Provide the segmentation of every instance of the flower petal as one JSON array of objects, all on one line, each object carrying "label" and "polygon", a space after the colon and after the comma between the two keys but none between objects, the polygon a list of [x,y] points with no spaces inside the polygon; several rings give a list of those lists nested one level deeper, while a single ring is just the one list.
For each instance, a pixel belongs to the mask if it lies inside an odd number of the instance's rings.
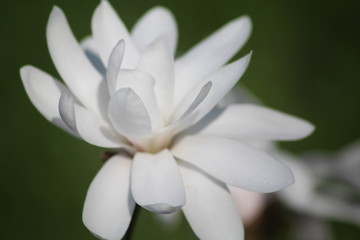
[{"label": "flower petal", "polygon": [[306,121],[281,112],[264,107],[247,104],[239,104],[235,105],[231,105],[226,108],[217,108],[212,111],[196,125],[186,130],[186,134],[200,134],[234,138],[244,140],[294,140],[303,138],[312,133],[314,129],[313,125]]},{"label": "flower petal", "polygon": [[98,173],[92,182],[87,193],[83,211],[83,221],[86,227],[93,233],[102,239],[113,240],[118,240],[123,237],[129,225],[135,205],[130,189],[130,182],[131,160],[119,155],[115,155],[107,161]]},{"label": "flower petal", "polygon": [[96,41],[101,59],[102,59],[103,63],[108,63],[108,60],[111,53],[116,44],[121,40],[124,39],[126,46],[126,50],[124,55],[123,64],[123,68],[135,68],[137,64],[139,58],[139,54],[138,50],[135,46],[131,37],[126,27],[113,8],[107,0],[102,0],[96,9],[93,15],[92,20],[92,31],[95,42]]},{"label": "flower petal", "polygon": [[125,50],[125,44],[124,40],[120,40],[116,45],[112,51],[110,57],[109,56],[107,75],[107,80],[108,88],[110,96],[115,92],[116,88],[116,84],[121,65],[123,58]]},{"label": "flower petal", "polygon": [[118,74],[118,78],[116,86],[116,90],[124,88],[129,88],[133,90],[135,94],[137,94],[142,101],[149,116],[151,120],[152,125],[152,129],[155,130],[160,128],[164,126],[164,122],[160,113],[159,109],[158,104],[154,90],[155,81],[153,77],[146,73],[136,70],[120,70]]},{"label": "flower petal", "polygon": [[54,79],[53,77],[37,68],[32,66],[25,66],[21,68],[20,72],[24,87],[30,99],[33,104],[46,119],[62,129],[73,135],[78,137],[78,134],[67,126],[63,121],[60,116],[58,108],[59,101],[62,92],[66,92],[70,91],[60,82]]},{"label": "flower petal", "polygon": [[191,166],[181,166],[180,168],[183,178],[185,186],[187,202],[182,209],[184,212],[186,218],[197,236],[201,239],[213,240],[224,239],[222,240],[244,239],[244,232],[242,222],[232,198],[225,185],[217,180],[195,169]]},{"label": "flower petal", "polygon": [[255,149],[235,140],[225,138],[204,136],[185,137],[176,142],[171,151],[174,156],[190,163],[202,169],[216,178],[228,184],[248,190],[258,192],[273,192],[291,185],[294,181],[291,170],[284,164],[278,160],[263,152]]},{"label": "flower petal", "polygon": [[122,88],[115,93],[112,97],[110,101],[108,110],[110,119],[115,129],[121,134],[129,138],[142,138],[150,136],[152,132],[151,120],[142,100],[140,98],[132,89],[128,88]]},{"label": "flower petal", "polygon": [[104,76],[106,73],[106,69],[99,55],[96,44],[92,36],[87,36],[82,40],[80,41],[80,45],[86,55],[92,64],[97,70],[102,75]]},{"label": "flower petal", "polygon": [[140,51],[144,50],[147,46],[157,38],[165,32],[169,40],[170,49],[173,54],[175,54],[177,43],[178,35],[178,31],[176,21],[172,13],[166,8],[158,6],[149,10],[137,21],[132,30],[132,34],[134,41],[136,45]]},{"label": "flower petal", "polygon": [[165,115],[164,120],[167,120],[170,114],[171,108],[173,103],[174,87],[174,68],[173,57],[170,51],[168,44],[168,39],[165,34],[158,38],[146,48],[142,54],[141,59],[139,63],[138,69],[147,73],[154,77],[156,83],[154,89],[161,112]]},{"label": "flower petal", "polygon": [[244,73],[247,67],[250,60],[251,53],[236,61],[221,68],[201,83],[187,94],[178,106],[176,110],[177,116],[181,116],[181,112],[188,108],[183,106],[189,105],[189,102],[192,102],[198,94],[200,88],[203,88],[204,83],[211,82],[212,86],[209,92],[205,98],[193,112],[192,114],[197,114],[196,122],[203,117],[216,106],[216,105],[231,89],[236,83],[239,79]]},{"label": "flower petal", "polygon": [[63,79],[82,104],[97,114],[104,114],[103,109],[105,103],[108,99],[107,93],[101,75],[94,67],[76,40],[71,30],[64,14],[60,8],[54,7],[50,15],[47,27],[47,41],[50,54],[56,68]]},{"label": "flower petal", "polygon": [[74,105],[74,101],[70,93],[64,92],[63,92],[60,98],[59,103],[59,113],[61,117],[61,118],[68,127],[75,132],[77,132],[76,125],[75,114]]},{"label": "flower petal", "polygon": [[105,121],[100,118],[92,112],[80,106],[75,104],[74,107],[74,111],[75,117],[76,127],[80,136],[87,142],[96,146],[107,148],[125,148],[129,149],[130,148],[127,144],[125,139],[121,136]]},{"label": "flower petal", "polygon": [[194,47],[183,56],[177,59],[175,66],[176,70],[176,87],[177,91],[175,96],[176,102],[179,102],[184,95],[206,77],[230,60],[245,43],[249,36],[252,28],[250,19],[247,16],[238,18],[230,22],[204,40]]},{"label": "flower petal", "polygon": [[132,167],[131,180],[131,188],[133,196],[136,202],[143,207],[153,212],[162,214],[175,212],[185,204],[185,192],[181,177],[175,160],[169,151],[166,149],[156,154],[144,153],[140,152],[136,153]]}]

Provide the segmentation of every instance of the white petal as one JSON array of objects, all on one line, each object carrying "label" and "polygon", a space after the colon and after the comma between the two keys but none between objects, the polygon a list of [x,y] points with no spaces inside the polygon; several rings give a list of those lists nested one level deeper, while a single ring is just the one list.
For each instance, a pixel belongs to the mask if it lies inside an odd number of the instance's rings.
[{"label": "white petal", "polygon": [[65,92],[63,92],[60,98],[59,103],[59,113],[62,119],[67,126],[72,130],[76,132],[77,132],[76,125],[75,114],[74,105],[74,101],[72,97],[69,93]]},{"label": "white petal", "polygon": [[64,14],[58,7],[54,7],[49,18],[47,26],[47,41],[51,57],[59,73],[65,82],[80,101],[85,106],[98,114],[103,114],[104,102],[108,100],[106,89],[100,73],[93,66],[76,40],[71,30]]},{"label": "white petal", "polygon": [[118,240],[122,238],[126,231],[129,225],[135,205],[130,189],[130,182],[131,160],[119,155],[115,155],[105,163],[92,182],[87,193],[83,211],[83,221],[86,227],[93,233],[102,239],[113,240]]},{"label": "white petal", "polygon": [[89,143],[99,147],[110,148],[128,148],[130,147],[126,144],[126,140],[121,136],[106,122],[90,111],[78,105],[74,105],[74,109],[76,126],[78,132],[83,139]]},{"label": "white petal", "polygon": [[191,88],[197,84],[210,74],[229,61],[246,42],[251,32],[251,20],[247,17],[241,17],[230,22],[217,31],[194,47],[183,56],[176,61],[176,87],[177,91],[175,96],[176,102],[181,101],[181,99]]},{"label": "white petal", "polygon": [[20,72],[24,87],[30,99],[33,104],[47,120],[51,122],[60,128],[70,133],[75,136],[79,136],[76,132],[70,129],[63,121],[60,116],[58,108],[59,101],[62,92],[69,92],[69,90],[60,82],[54,79],[53,77],[37,68],[30,66],[25,66],[21,68]]},{"label": "white petal", "polygon": [[92,31],[95,42],[96,41],[101,59],[104,63],[108,63],[108,60],[112,50],[118,42],[123,39],[126,44],[126,49],[123,61],[123,68],[135,68],[137,64],[139,57],[139,53],[133,42],[133,41],[126,27],[113,8],[107,0],[102,0],[98,7],[96,9],[93,15],[92,20]]},{"label": "white petal", "polygon": [[247,67],[250,60],[251,53],[236,61],[221,68],[209,77],[188,93],[178,106],[176,112],[177,114],[181,109],[186,109],[183,105],[187,105],[195,99],[199,92],[199,89],[202,88],[204,83],[211,82],[212,86],[209,92],[203,101],[199,105],[193,113],[198,115],[196,121],[200,120],[203,117],[216,106],[216,105],[231,89],[241,77],[244,73]]},{"label": "white petal", "polygon": [[184,212],[186,218],[197,236],[201,239],[212,240],[216,240],[220,239],[225,240],[240,240],[244,239],[244,232],[242,223],[233,200],[225,185],[224,184],[197,170],[188,166],[181,166],[180,168],[185,186],[187,202],[182,209]]},{"label": "white petal", "polygon": [[131,188],[133,196],[136,202],[143,207],[153,212],[162,214],[175,212],[185,204],[185,192],[179,170],[175,160],[169,151],[166,149],[156,154],[144,153],[139,152],[135,154],[131,176]]},{"label": "white petal", "polygon": [[158,103],[161,111],[165,117],[165,121],[169,117],[169,113],[171,109],[173,101],[174,89],[174,70],[173,57],[170,51],[168,44],[168,38],[163,35],[158,38],[150,45],[146,48],[142,54],[141,59],[139,63],[138,69],[147,73],[154,77],[156,82],[154,88]]},{"label": "white petal", "polygon": [[247,104],[239,104],[237,105],[231,105],[226,108],[218,108],[213,110],[196,125],[185,131],[189,134],[197,134],[218,136],[234,138],[244,140],[294,140],[303,138],[312,133],[314,129],[313,125],[306,121],[281,112],[264,107]]},{"label": "white petal", "polygon": [[235,140],[217,137],[199,136],[187,137],[180,139],[171,150],[175,156],[196,166],[202,169],[216,178],[228,184],[248,190],[258,192],[273,192],[291,185],[294,181],[292,173],[290,169],[280,161],[261,151],[255,149]]},{"label": "white petal", "polygon": [[153,77],[146,73],[136,70],[119,70],[118,77],[116,86],[116,90],[124,88],[129,88],[133,90],[135,94],[139,96],[142,101],[149,116],[151,120],[152,125],[152,129],[156,130],[164,126],[164,122],[160,113],[157,100],[155,95],[154,88],[155,81]]},{"label": "white petal", "polygon": [[174,54],[176,50],[178,34],[177,26],[176,21],[172,13],[168,9],[163,7],[157,6],[147,11],[137,22],[134,26],[132,31],[132,35],[135,43],[138,48],[142,51],[153,41],[158,37],[164,33],[168,36],[171,52]]},{"label": "white petal", "polygon": [[120,40],[116,45],[112,51],[109,59],[107,73],[107,80],[108,88],[110,96],[115,92],[116,88],[116,84],[117,78],[119,73],[123,58],[125,49],[125,44],[124,40]]},{"label": "white petal", "polygon": [[152,132],[151,120],[143,102],[135,92],[129,88],[124,88],[117,91],[112,97],[110,101],[108,110],[110,119],[115,129],[121,134],[129,138],[142,138],[150,136]]},{"label": "white petal", "polygon": [[95,68],[97,69],[99,73],[104,76],[106,73],[106,69],[99,55],[99,51],[98,50],[95,42],[92,36],[88,36],[84,38],[84,39],[80,41],[80,45],[86,55]]}]

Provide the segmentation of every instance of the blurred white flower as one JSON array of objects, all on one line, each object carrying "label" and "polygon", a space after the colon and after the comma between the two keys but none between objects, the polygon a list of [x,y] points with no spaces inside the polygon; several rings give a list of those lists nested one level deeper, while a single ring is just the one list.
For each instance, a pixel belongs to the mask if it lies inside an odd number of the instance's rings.
[{"label": "blurred white flower", "polygon": [[293,184],[293,176],[288,167],[272,156],[247,145],[244,140],[293,140],[305,137],[313,131],[313,126],[306,121],[266,108],[248,104],[217,108],[217,104],[245,72],[250,59],[250,54],[230,64],[226,64],[245,43],[251,31],[251,23],[248,17],[237,18],[224,26],[174,61],[174,55],[177,43],[177,25],[170,11],[162,7],[156,7],[148,11],[136,24],[130,34],[108,1],[101,1],[92,18],[92,36],[79,46],[62,11],[56,7],[52,10],[47,27],[47,41],[51,57],[65,85],[44,72],[32,66],[26,66],[21,69],[21,76],[27,93],[33,103],[47,119],[63,129],[91,144],[101,147],[125,150],[128,154],[116,154],[106,162],[91,184],[84,205],[83,220],[88,229],[101,239],[118,240],[126,233],[136,203],[152,212],[165,214],[174,212],[181,208],[197,236],[202,239],[243,239],[243,230],[241,220],[235,210],[235,206],[225,184],[259,192],[273,192]]}]

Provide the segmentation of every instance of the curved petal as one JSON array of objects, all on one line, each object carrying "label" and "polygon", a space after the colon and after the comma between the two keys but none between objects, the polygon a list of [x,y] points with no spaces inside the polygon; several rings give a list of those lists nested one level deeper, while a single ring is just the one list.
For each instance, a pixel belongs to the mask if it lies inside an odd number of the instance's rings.
[{"label": "curved petal", "polygon": [[140,63],[139,61],[138,69],[147,73],[154,77],[156,83],[154,89],[160,109],[164,116],[165,120],[169,117],[171,109],[173,103],[174,87],[174,72],[173,57],[170,52],[168,44],[168,39],[164,34],[158,38],[145,49],[141,56]]},{"label": "curved petal", "polygon": [[129,88],[134,91],[135,94],[139,96],[139,97],[143,103],[146,110],[151,120],[152,125],[152,129],[155,130],[160,128],[164,126],[164,122],[161,115],[159,110],[158,103],[154,90],[155,81],[153,77],[146,73],[136,70],[119,70],[118,77],[116,86],[116,90],[124,88]]},{"label": "curved petal", "polygon": [[[195,97],[199,92],[199,88],[202,88],[204,83],[211,82],[212,86],[209,92],[203,101],[199,105],[191,114],[198,114],[196,121],[200,120],[203,117],[214,108],[219,101],[231,90],[239,79],[245,72],[250,61],[251,53],[236,61],[221,68],[213,74],[207,78],[201,83],[196,87],[191,90],[184,98],[178,106],[175,113],[181,113],[181,109],[187,109],[183,106],[189,105],[189,102],[192,102]],[[177,115],[181,117],[181,114]]]},{"label": "curved petal", "polygon": [[149,10],[137,21],[132,30],[132,36],[136,45],[140,51],[144,50],[148,45],[161,35],[165,33],[168,36],[170,48],[173,55],[175,54],[177,43],[178,35],[178,31],[176,21],[172,13],[168,9],[161,6],[157,6]]},{"label": "curved petal", "polygon": [[122,62],[125,50],[125,44],[124,40],[120,40],[113,49],[109,58],[107,73],[107,79],[108,89],[110,96],[115,92],[116,88],[116,84],[118,76]]},{"label": "curved petal", "polygon": [[84,106],[98,114],[103,114],[104,103],[108,100],[106,89],[103,83],[101,74],[96,70],[85,54],[76,40],[71,30],[64,14],[60,8],[54,7],[50,15],[46,32],[49,51],[56,68],[67,85]]},{"label": "curved petal", "polygon": [[245,17],[238,18],[230,22],[201,42],[194,47],[183,56],[178,59],[175,64],[176,73],[175,84],[178,91],[175,96],[177,102],[181,101],[181,98],[194,86],[227,62],[233,57],[236,53],[246,42],[250,34],[252,26],[249,17],[245,16]]},{"label": "curved petal", "polygon": [[138,50],[135,46],[131,37],[126,27],[113,8],[107,0],[102,0],[96,9],[93,15],[92,20],[92,31],[95,42],[96,41],[101,59],[102,59],[103,63],[107,63],[112,50],[115,46],[120,40],[124,39],[126,46],[126,50],[124,55],[123,64],[123,68],[135,68],[138,62],[139,56]]},{"label": "curved petal", "polygon": [[218,179],[228,184],[248,190],[258,192],[274,192],[286,187],[294,183],[294,179],[291,170],[284,164],[278,160],[263,152],[255,149],[235,140],[225,138],[204,136],[195,136],[193,137],[186,137],[179,140],[171,150],[175,157],[179,158],[196,166]]},{"label": "curved petal", "polygon": [[90,111],[80,106],[75,104],[74,107],[74,113],[75,117],[76,127],[80,136],[87,142],[96,146],[107,148],[131,148],[127,144],[125,139],[121,136],[106,122]]},{"label": "curved petal", "polygon": [[20,71],[21,78],[23,82],[24,87],[30,99],[33,104],[46,119],[62,129],[73,135],[78,137],[78,134],[67,126],[63,121],[60,116],[58,108],[59,101],[62,92],[69,92],[69,90],[60,82],[54,79],[53,77],[37,68],[30,66],[23,66]]},{"label": "curved petal", "polygon": [[74,105],[74,101],[72,97],[69,93],[65,92],[63,92],[60,98],[59,103],[59,113],[61,117],[61,118],[68,127],[75,132],[77,132],[76,126],[75,113]]},{"label": "curved petal", "polygon": [[133,196],[136,202],[143,207],[153,212],[162,214],[175,212],[185,204],[185,192],[181,177],[175,160],[171,154],[166,148],[164,150],[156,154],[143,153],[139,152],[135,154],[131,176],[131,188]]},{"label": "curved petal", "polygon": [[244,239],[244,231],[241,219],[238,213],[232,197],[224,184],[209,176],[195,169],[191,166],[182,166],[180,168],[185,186],[186,192],[187,202],[182,209],[193,230],[200,239],[213,240],[223,239],[224,240]]},{"label": "curved petal", "polygon": [[234,138],[244,140],[294,140],[303,138],[312,133],[314,129],[313,125],[306,121],[281,112],[264,107],[247,104],[239,104],[237,105],[231,105],[226,108],[217,108],[212,111],[197,124],[186,130],[186,134],[196,134],[217,136]]},{"label": "curved petal", "polygon": [[83,221],[85,225],[94,235],[98,236],[102,239],[113,240],[118,240],[123,237],[128,227],[134,210],[135,204],[130,189],[130,182],[131,160],[119,155],[115,155],[105,163],[92,182],[87,193],[84,205],[83,214]]},{"label": "curved petal", "polygon": [[113,96],[110,101],[108,110],[110,119],[115,129],[121,134],[131,139],[134,138],[142,138],[149,137],[152,133],[151,120],[142,100],[140,98],[134,91],[129,88],[124,88],[117,91]]}]

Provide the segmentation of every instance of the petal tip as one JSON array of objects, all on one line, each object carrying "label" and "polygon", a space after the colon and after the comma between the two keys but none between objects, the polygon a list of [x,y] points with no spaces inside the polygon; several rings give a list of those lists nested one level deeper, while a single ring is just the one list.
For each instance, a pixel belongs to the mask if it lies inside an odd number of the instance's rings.
[{"label": "petal tip", "polygon": [[162,214],[169,214],[177,211],[183,206],[181,205],[177,206],[173,206],[169,204],[165,203],[158,203],[156,204],[147,205],[143,206],[143,207],[148,210],[155,213]]}]

